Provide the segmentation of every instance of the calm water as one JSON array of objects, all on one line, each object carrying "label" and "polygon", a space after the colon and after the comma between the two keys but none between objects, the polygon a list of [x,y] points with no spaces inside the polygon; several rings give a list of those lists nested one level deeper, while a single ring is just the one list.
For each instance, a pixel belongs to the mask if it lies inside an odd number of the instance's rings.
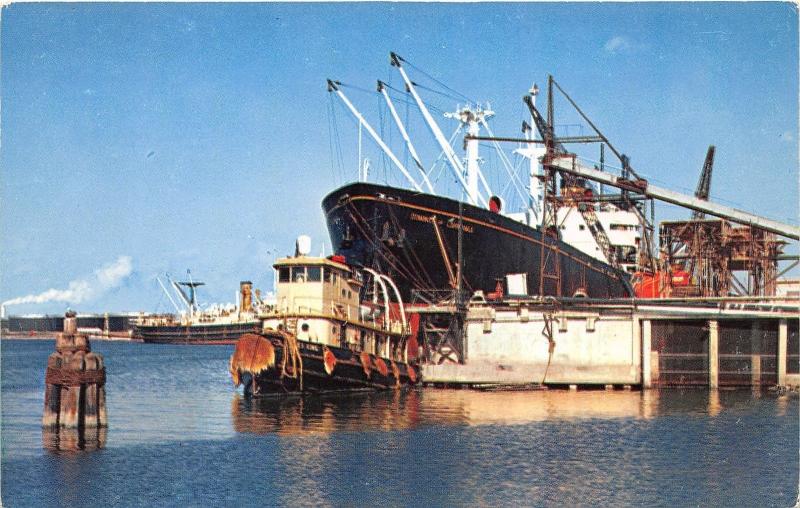
[{"label": "calm water", "polygon": [[2,500],[4,506],[185,506],[327,505],[368,506],[534,505],[793,506],[798,493],[798,396],[725,390],[713,395],[704,390],[646,392],[485,392],[424,390],[340,397],[247,401],[233,391],[226,364],[233,347],[173,346],[94,342],[92,348],[106,356],[109,426],[103,449],[90,452],[55,452],[44,448],[40,423],[43,401],[43,372],[53,341],[2,341]]}]

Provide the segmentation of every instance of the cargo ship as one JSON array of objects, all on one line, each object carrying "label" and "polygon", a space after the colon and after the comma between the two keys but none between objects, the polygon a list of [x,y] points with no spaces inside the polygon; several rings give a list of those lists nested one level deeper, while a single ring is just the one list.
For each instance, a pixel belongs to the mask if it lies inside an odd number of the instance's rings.
[{"label": "cargo ship", "polygon": [[[345,95],[342,83],[328,79],[328,91],[337,95],[366,132],[411,185],[409,189],[367,182],[360,173],[358,182],[339,187],[324,198],[322,206],[334,251],[353,265],[367,267],[394,278],[404,299],[432,301],[439,293],[461,289],[468,295],[497,295],[620,298],[634,296],[630,278],[637,269],[637,256],[641,235],[637,214],[613,203],[589,203],[593,189],[587,182],[561,177],[555,226],[544,227],[545,207],[542,160],[547,151],[528,126],[523,147],[514,151],[529,161],[528,188],[504,160],[509,178],[508,187],[514,186],[525,203],[521,211],[510,213],[504,209],[504,200],[492,192],[480,167],[479,142],[494,138],[481,138],[481,128],[491,133],[486,120],[495,114],[488,106],[466,105],[443,115],[458,122],[457,132],[466,132],[463,157],[457,154],[436,122],[405,71],[403,59],[392,52],[391,63],[401,73],[406,89],[404,100],[414,101],[441,150],[440,157],[461,186],[459,200],[437,193],[407,131],[394,106],[385,83],[378,81],[378,89],[414,163],[406,166]],[[548,126],[534,116],[535,106],[531,106],[531,121],[543,136]],[[538,88],[534,86],[525,100],[535,104]]]},{"label": "cargo ship", "polygon": [[274,266],[277,277],[277,303],[270,311],[262,313],[263,329],[257,333],[247,333],[240,338],[230,359],[229,370],[235,386],[242,385],[245,396],[318,393],[390,389],[416,384],[420,379],[414,360],[416,349],[412,324],[407,316],[396,286],[390,278],[369,269],[359,270],[347,265],[342,256],[314,257],[308,255],[310,244],[308,237],[300,237],[295,256],[278,259]]},{"label": "cargo ship", "polygon": [[176,307],[177,314],[145,315],[139,316],[133,326],[133,338],[147,343],[164,344],[234,344],[243,334],[260,331],[262,325],[257,314],[262,304],[258,291],[254,302],[252,291],[252,283],[248,281],[240,282],[239,305],[218,306],[202,310],[197,306],[196,289],[205,283],[193,281],[179,282],[169,280],[175,294],[184,305],[182,310],[162,284],[162,288]]},{"label": "cargo ship", "polygon": [[[390,275],[397,283],[404,297],[409,299],[414,291],[455,289],[456,285],[459,227],[462,231],[462,285],[469,295],[479,290],[488,295],[497,288],[498,282],[508,284],[506,276],[518,276],[520,290],[510,290],[520,296],[540,294],[541,258],[546,255],[542,295],[584,296],[594,298],[617,298],[631,296],[632,291],[626,274],[564,242],[502,214],[444,197],[375,184],[355,183],[337,189],[324,198],[323,207],[332,244],[337,252],[351,263],[372,268]],[[546,277],[560,270],[560,277]]]}]

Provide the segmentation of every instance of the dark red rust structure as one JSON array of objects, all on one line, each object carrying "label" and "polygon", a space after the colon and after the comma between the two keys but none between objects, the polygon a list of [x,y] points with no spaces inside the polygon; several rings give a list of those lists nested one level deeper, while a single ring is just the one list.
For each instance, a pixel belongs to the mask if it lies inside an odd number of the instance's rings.
[{"label": "dark red rust structure", "polygon": [[691,280],[680,286],[673,284],[673,277],[664,277],[665,284],[661,289],[662,297],[714,297],[735,295],[740,296],[774,296],[779,275],[778,264],[783,257],[783,252],[786,242],[777,238],[775,234],[750,226],[737,226],[722,219],[694,219],[687,221],[661,222],[660,229],[661,264],[668,273],[678,270],[688,273]]}]

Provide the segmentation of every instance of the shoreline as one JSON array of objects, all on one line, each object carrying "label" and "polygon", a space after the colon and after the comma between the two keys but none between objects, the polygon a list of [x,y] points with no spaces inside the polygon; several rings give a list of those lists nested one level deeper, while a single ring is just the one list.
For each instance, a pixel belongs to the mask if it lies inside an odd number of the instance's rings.
[{"label": "shoreline", "polygon": [[[55,340],[58,333],[48,332],[3,332],[0,336],[0,340],[12,339],[17,340],[43,341],[48,340]],[[108,335],[102,335],[86,334],[88,339],[92,341],[96,340],[101,341],[140,342],[135,339],[128,333],[115,332]]]}]

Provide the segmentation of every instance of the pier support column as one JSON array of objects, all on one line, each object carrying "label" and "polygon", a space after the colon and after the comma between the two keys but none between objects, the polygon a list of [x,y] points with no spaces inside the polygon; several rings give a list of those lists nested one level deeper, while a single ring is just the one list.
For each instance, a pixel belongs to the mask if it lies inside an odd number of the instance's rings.
[{"label": "pier support column", "polygon": [[711,320],[708,322],[709,332],[708,355],[708,362],[709,388],[716,389],[718,388],[719,359],[718,353],[719,345],[719,323],[715,320]]},{"label": "pier support column", "polygon": [[778,337],[777,358],[777,382],[778,386],[786,386],[787,358],[788,323],[786,319],[779,319]]},{"label": "pier support column", "polygon": [[761,384],[761,354],[752,354],[751,357],[751,386],[757,386]]},{"label": "pier support column", "polygon": [[642,366],[641,370],[642,374],[642,387],[647,389],[652,387],[652,370],[651,366],[652,362],[651,355],[652,340],[651,339],[652,331],[651,320],[648,319],[641,321],[641,340],[642,362]]},{"label": "pier support column", "polygon": [[751,324],[750,338],[751,344],[751,387],[758,387],[761,383],[761,369],[762,338],[763,332],[761,328],[761,322],[757,320],[753,320]]}]

